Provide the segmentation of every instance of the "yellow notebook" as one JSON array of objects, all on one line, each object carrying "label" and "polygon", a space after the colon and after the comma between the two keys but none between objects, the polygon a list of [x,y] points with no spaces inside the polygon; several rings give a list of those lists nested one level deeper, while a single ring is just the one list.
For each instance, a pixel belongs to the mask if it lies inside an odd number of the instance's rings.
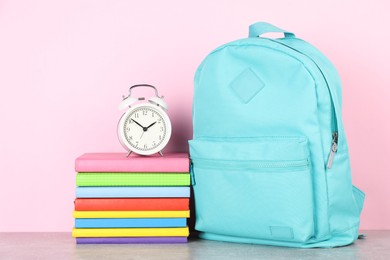
[{"label": "yellow notebook", "polygon": [[73,217],[76,218],[190,218],[190,211],[188,210],[186,211],[73,211]]},{"label": "yellow notebook", "polygon": [[179,236],[186,237],[189,235],[189,231],[188,227],[183,227],[179,228],[73,228],[72,233],[72,237],[162,237]]}]

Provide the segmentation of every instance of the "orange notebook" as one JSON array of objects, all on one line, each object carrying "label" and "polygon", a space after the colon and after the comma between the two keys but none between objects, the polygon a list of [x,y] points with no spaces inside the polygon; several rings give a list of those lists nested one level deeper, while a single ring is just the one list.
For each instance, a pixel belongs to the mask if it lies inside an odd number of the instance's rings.
[{"label": "orange notebook", "polygon": [[133,211],[131,210],[140,211],[165,211],[163,210],[172,211],[189,210],[189,198],[77,198],[74,202],[76,211]]}]

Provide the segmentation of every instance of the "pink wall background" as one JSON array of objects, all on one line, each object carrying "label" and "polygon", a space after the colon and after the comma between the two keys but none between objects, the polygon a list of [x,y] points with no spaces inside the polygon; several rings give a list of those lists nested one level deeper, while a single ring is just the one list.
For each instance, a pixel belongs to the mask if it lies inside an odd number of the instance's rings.
[{"label": "pink wall background", "polygon": [[187,140],[192,136],[191,111],[193,77],[198,64],[212,49],[223,43],[247,36],[247,25],[257,21],[267,21],[296,33],[322,50],[337,67],[343,81],[345,127],[349,138],[354,183],[366,192],[367,198],[362,217],[361,229],[390,229],[390,163],[390,129],[389,116],[390,104],[389,35],[388,31],[390,2],[385,0],[360,1],[346,0],[313,1],[309,0],[193,1],[168,0],[164,1],[106,1],[100,0],[78,1],[0,1],[0,132],[0,231],[70,231],[73,225],[72,212],[75,188],[74,159],[85,152],[122,152],[116,136],[116,125],[122,112],[117,110],[118,103],[131,85],[144,82],[156,85],[170,106],[169,112],[173,122],[173,135],[168,150],[187,151]]}]

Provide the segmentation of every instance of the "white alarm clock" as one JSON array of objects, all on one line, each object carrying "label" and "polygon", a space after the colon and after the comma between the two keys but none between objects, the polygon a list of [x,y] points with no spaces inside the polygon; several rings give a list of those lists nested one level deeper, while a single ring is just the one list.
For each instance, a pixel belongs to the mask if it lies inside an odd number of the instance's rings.
[{"label": "white alarm clock", "polygon": [[[118,124],[118,137],[121,144],[128,152],[127,157],[133,152],[142,155],[150,155],[159,152],[162,157],[162,150],[167,144],[171,136],[171,122],[166,112],[168,107],[163,98],[163,96],[160,97],[157,90],[154,86],[146,84],[138,84],[129,88],[129,94],[127,97],[123,96],[123,100],[119,105],[119,109],[129,108],[121,117]],[[149,87],[155,89],[155,96],[149,98],[147,102],[143,102],[136,104],[136,102],[145,100],[145,97],[135,98],[131,96],[131,90],[137,87]]]}]

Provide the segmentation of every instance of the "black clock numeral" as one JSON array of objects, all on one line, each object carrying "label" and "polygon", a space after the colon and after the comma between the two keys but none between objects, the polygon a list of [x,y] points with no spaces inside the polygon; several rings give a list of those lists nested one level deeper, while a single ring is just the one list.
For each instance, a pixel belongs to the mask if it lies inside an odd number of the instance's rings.
[{"label": "black clock numeral", "polygon": [[137,113],[139,112],[135,113],[134,117],[137,118],[139,118],[139,113]]},{"label": "black clock numeral", "polygon": [[129,132],[130,132],[130,127],[126,127],[126,131]]},{"label": "black clock numeral", "polygon": [[129,124],[132,124],[133,122],[133,120],[131,119],[129,119]]},{"label": "black clock numeral", "polygon": [[129,136],[129,140],[133,140],[133,136]]},{"label": "black clock numeral", "polygon": [[148,148],[147,144],[144,144],[144,149],[147,149]]},{"label": "black clock numeral", "polygon": [[134,146],[138,147],[139,142],[137,141],[136,140],[136,145]]},{"label": "black clock numeral", "polygon": [[162,140],[162,136],[160,134],[159,136],[159,140],[161,141]]},{"label": "black clock numeral", "polygon": [[152,113],[152,117],[154,118],[155,117],[155,113],[153,111]]},{"label": "black clock numeral", "polygon": [[160,132],[163,132],[164,131],[164,127],[161,126],[160,128]]},{"label": "black clock numeral", "polygon": [[143,110],[142,113],[142,115],[147,115],[148,113],[148,111],[147,110]]},{"label": "black clock numeral", "polygon": [[153,147],[155,147],[157,145],[155,141],[153,141]]}]

